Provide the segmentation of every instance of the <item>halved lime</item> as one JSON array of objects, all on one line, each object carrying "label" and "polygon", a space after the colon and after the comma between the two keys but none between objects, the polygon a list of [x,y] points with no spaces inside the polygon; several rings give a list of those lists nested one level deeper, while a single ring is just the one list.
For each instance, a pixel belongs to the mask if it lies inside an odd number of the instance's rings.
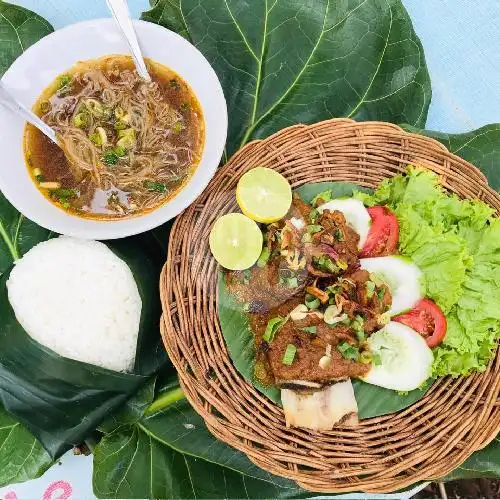
[{"label": "halved lime", "polygon": [[253,220],[242,214],[236,213],[232,213],[220,217],[215,223],[210,233],[209,242],[211,251],[215,259],[224,267],[231,270],[242,270],[250,268],[258,259],[262,251],[263,239],[262,233],[258,225]]},{"label": "halved lime", "polygon": [[258,167],[249,171],[242,176],[237,185],[236,194],[237,201],[244,214],[256,221],[264,223],[271,223],[281,219],[285,216],[290,208],[292,200],[292,192],[290,184],[280,173],[268,168]]}]

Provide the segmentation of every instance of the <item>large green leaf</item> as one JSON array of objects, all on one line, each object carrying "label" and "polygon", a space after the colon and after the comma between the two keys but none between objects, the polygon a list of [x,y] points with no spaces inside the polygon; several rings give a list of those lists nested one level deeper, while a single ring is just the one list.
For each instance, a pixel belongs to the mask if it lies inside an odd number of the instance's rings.
[{"label": "large green leaf", "polygon": [[[218,290],[218,313],[222,332],[232,360],[239,373],[249,382],[261,392],[277,404],[281,404],[280,391],[277,387],[261,384],[253,375],[253,371],[255,360],[254,336],[249,326],[248,315],[243,308],[243,304],[237,301],[227,288],[222,273],[219,277]],[[360,418],[367,418],[379,416],[395,412],[405,408],[422,398],[430,385],[429,383],[423,388],[412,391],[404,395],[391,390],[371,385],[355,379],[353,383]],[[303,200],[310,202],[315,195],[327,189],[332,190],[334,197],[351,196],[354,191],[362,191],[367,192],[368,190],[354,184],[339,182],[323,182],[307,184],[296,190]]]},{"label": "large green leaf", "polygon": [[45,348],[29,337],[17,321],[8,300],[5,283],[10,271],[6,271],[0,280],[0,316],[2,320],[0,327],[0,399],[4,407],[14,415],[40,439],[47,450],[53,457],[57,457],[65,450],[84,439],[111,413],[140,388],[151,374],[156,372],[166,359],[158,328],[160,309],[157,287],[159,269],[143,251],[143,247],[133,240],[123,240],[108,244],[110,248],[129,265],[135,277],[142,300],[141,320],[134,373],[119,373],[64,358]]},{"label": "large green leaf", "polygon": [[16,58],[31,45],[40,39],[53,31],[52,26],[44,19],[31,11],[19,6],[0,1],[0,77],[4,73]]},{"label": "large green leaf", "polygon": [[475,453],[470,457],[459,467],[445,477],[444,480],[464,479],[468,478],[489,477],[500,477],[500,439],[497,437],[485,448]]},{"label": "large green leaf", "polygon": [[[97,497],[107,498],[302,498],[311,495],[289,481],[271,475],[252,464],[244,455],[218,440],[209,433],[202,419],[194,411],[174,384],[168,383],[170,389],[158,397],[145,414],[144,409],[151,401],[153,384],[149,384],[124,406],[122,411],[101,427],[106,434],[94,450],[93,487]],[[160,410],[152,415],[148,413],[156,407]]]},{"label": "large green leaf", "polygon": [[141,430],[137,425],[125,431],[106,435],[94,450],[94,472],[93,481],[94,493],[101,498],[278,498],[297,498],[298,489],[278,487],[272,483],[256,479],[209,462],[176,452],[167,446],[163,445]]},{"label": "large green leaf", "polygon": [[450,134],[433,131],[423,130],[405,125],[405,129],[413,132],[431,137],[436,139],[442,143],[453,153],[470,162],[481,169],[488,179],[489,185],[496,190],[500,190],[500,124],[490,124],[469,132],[458,134]]},{"label": "large green leaf", "polygon": [[0,487],[15,483],[21,482],[41,476],[53,463],[49,455],[33,435],[24,427],[13,419],[4,409],[0,407]]},{"label": "large green leaf", "polygon": [[176,451],[220,465],[254,478],[272,482],[277,485],[290,488],[292,483],[272,475],[256,466],[243,454],[214,437],[207,429],[203,420],[185,399],[181,399],[158,412],[144,418],[140,424],[143,431],[149,434],[154,439],[167,445]]},{"label": "large green leaf", "polygon": [[37,243],[48,238],[50,234],[49,231],[33,223],[15,210],[0,192],[0,276],[12,265],[13,261],[17,259],[24,253]]},{"label": "large green leaf", "polygon": [[[46,20],[34,13],[22,7],[9,4],[0,0],[0,77],[12,63],[26,48],[54,30]],[[11,206],[0,191],[0,276],[11,265],[13,261],[41,240],[47,239],[49,232],[30,221],[20,214]]]},{"label": "large green leaf", "polygon": [[143,14],[143,19],[161,24],[189,39],[207,58],[214,68],[224,88],[230,118],[227,148],[230,154],[253,137],[263,137],[292,124],[313,122],[332,117],[350,117],[360,120],[382,120],[397,123],[405,122],[418,126],[424,126],[431,97],[431,88],[421,44],[412,27],[408,14],[399,0],[317,0],[306,2],[299,0],[203,0],[158,0],[150,11]]}]

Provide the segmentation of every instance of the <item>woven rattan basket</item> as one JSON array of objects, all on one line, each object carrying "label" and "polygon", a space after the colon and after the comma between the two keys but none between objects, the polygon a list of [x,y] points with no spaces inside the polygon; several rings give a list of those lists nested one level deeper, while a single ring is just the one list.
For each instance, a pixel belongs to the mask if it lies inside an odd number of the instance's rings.
[{"label": "woven rattan basket", "polygon": [[189,400],[215,436],[243,452],[258,466],[270,472],[296,481],[301,487],[318,492],[388,492],[402,489],[418,481],[442,477],[458,466],[471,454],[491,441],[500,430],[499,392],[500,388],[500,355],[495,359],[484,373],[460,379],[443,378],[436,381],[424,398],[410,407],[397,413],[361,421],[359,427],[319,433],[286,427],[282,410],[246,382],[233,367],[218,322],[216,291],[217,266],[208,249],[208,235],[216,217],[237,209],[234,194],[237,182],[243,173],[256,166],[270,167],[282,173],[294,187],[310,182],[327,181],[348,181],[374,188],[383,179],[405,170],[410,163],[424,166],[438,173],[444,186],[462,197],[480,198],[500,212],[500,196],[488,187],[484,175],[475,167],[447,151],[443,145],[431,139],[407,133],[395,125],[377,122],[358,123],[345,119],[336,119],[309,126],[298,125],[283,130],[267,139],[250,143],[237,153],[219,171],[203,194],[176,221],[170,235],[168,260],[163,270],[160,286],[163,308],[162,333],[167,352],[179,373],[181,384]]}]

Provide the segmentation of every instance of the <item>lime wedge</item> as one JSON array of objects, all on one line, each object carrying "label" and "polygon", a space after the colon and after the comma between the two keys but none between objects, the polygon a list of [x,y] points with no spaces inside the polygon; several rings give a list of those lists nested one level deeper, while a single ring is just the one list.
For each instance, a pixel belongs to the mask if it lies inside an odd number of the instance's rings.
[{"label": "lime wedge", "polygon": [[242,176],[237,185],[236,194],[237,201],[244,214],[256,221],[264,223],[271,223],[281,219],[286,215],[291,205],[292,199],[292,194],[291,187],[287,180],[279,173],[271,169],[261,167],[257,167],[249,171]]},{"label": "lime wedge", "polygon": [[211,251],[215,259],[224,267],[231,270],[242,270],[250,268],[258,259],[262,251],[263,239],[262,232],[256,223],[245,215],[237,213],[232,213],[220,217],[215,223],[210,233],[209,242]]}]

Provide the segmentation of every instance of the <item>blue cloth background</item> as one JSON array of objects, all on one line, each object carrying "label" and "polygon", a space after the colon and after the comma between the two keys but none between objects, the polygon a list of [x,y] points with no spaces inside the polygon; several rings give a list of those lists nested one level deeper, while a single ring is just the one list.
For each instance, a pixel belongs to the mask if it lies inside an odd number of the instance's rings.
[{"label": "blue cloth background", "polygon": [[[402,0],[410,14],[416,31],[422,41],[432,82],[433,94],[426,128],[446,132],[464,132],[489,123],[500,122],[500,0]],[[56,29],[75,22],[109,15],[104,0],[9,0],[35,11],[51,22]],[[148,0],[128,0],[133,17],[139,17],[140,13],[149,8]]]}]

